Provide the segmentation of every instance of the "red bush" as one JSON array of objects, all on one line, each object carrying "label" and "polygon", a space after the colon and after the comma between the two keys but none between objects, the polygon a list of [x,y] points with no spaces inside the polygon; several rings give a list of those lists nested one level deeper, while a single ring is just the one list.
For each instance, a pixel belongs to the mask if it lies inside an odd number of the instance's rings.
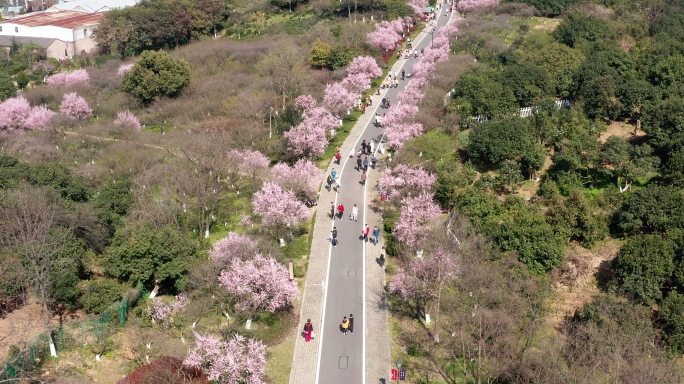
[{"label": "red bush", "polygon": [[141,366],[119,381],[118,384],[210,384],[206,375],[198,369],[194,369],[183,366],[181,360],[174,357],[164,356],[149,364]]}]

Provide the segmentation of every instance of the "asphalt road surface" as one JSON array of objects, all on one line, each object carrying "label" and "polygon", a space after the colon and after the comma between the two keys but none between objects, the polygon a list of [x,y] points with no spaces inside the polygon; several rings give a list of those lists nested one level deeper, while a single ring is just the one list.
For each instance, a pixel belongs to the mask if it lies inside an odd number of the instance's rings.
[{"label": "asphalt road surface", "polygon": [[[341,186],[335,202],[336,206],[342,203],[345,207],[344,218],[336,217],[330,226],[336,225],[338,232],[338,245],[330,248],[330,257],[327,287],[324,309],[324,321],[321,327],[321,349],[319,356],[317,380],[318,384],[365,384],[365,370],[364,277],[364,242],[359,238],[365,224],[366,188],[372,194],[376,193],[375,186],[363,186],[360,182],[362,172],[356,170],[356,155],[350,158],[348,154],[342,154],[342,164],[335,169],[341,180]],[[434,35],[423,31],[416,38],[413,45],[415,50],[429,47],[436,31],[451,19],[451,13],[445,17],[447,6],[439,10]],[[402,60],[402,67],[399,71],[399,87],[387,90],[384,97],[389,97],[393,106],[397,104],[397,95],[411,79],[400,80],[402,68],[408,74],[418,59]],[[355,146],[356,153],[361,147],[361,142],[374,140],[377,146],[383,134],[383,129],[373,126],[375,119],[371,119]],[[354,333],[345,336],[341,330],[342,317],[354,314]],[[376,104],[367,109],[366,113],[383,115],[387,111]],[[359,208],[358,221],[352,221],[348,218],[355,203]],[[321,202],[321,209],[330,209]],[[372,324],[369,330],[373,331]]]}]

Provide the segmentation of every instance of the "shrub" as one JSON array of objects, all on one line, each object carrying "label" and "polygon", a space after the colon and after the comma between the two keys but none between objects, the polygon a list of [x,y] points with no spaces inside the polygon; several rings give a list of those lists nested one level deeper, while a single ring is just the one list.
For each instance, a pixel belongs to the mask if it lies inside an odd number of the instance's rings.
[{"label": "shrub", "polygon": [[179,95],[182,89],[189,84],[190,76],[190,66],[184,59],[175,59],[167,53],[161,50],[159,51],[146,51],[142,53],[138,61],[131,70],[127,72],[123,75],[121,83],[124,90],[143,102],[148,103],[163,96],[167,96],[174,97]]},{"label": "shrub", "polygon": [[60,108],[60,110],[63,114],[72,119],[77,119],[79,120],[88,118],[92,114],[92,110],[89,107],[87,102],[83,97],[78,96],[75,92],[64,94]]},{"label": "shrub", "polygon": [[121,299],[121,287],[115,280],[109,279],[102,279],[88,282],[86,290],[81,299],[81,303],[86,313],[94,313],[98,314],[103,312],[116,301]]}]

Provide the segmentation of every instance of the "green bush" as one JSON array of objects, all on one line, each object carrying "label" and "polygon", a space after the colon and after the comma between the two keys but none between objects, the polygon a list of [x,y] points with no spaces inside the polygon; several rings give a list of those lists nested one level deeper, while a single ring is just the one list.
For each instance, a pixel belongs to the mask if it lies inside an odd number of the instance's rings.
[{"label": "green bush", "polygon": [[176,59],[167,53],[161,50],[159,51],[144,51],[136,63],[131,70],[125,73],[121,81],[122,88],[144,103],[148,103],[163,96],[173,97],[179,95],[182,89],[188,85],[190,80],[190,66],[184,59]]},{"label": "green bush", "polygon": [[88,282],[87,287],[81,299],[81,303],[86,313],[94,313],[98,314],[103,312],[115,302],[122,298],[120,284],[114,280],[110,279],[101,279]]}]

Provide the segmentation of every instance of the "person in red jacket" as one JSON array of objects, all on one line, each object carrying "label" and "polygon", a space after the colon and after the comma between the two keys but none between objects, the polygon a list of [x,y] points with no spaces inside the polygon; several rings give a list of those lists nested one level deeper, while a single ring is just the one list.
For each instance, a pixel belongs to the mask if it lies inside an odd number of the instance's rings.
[{"label": "person in red jacket", "polygon": [[310,342],[310,341],[313,337],[313,326],[310,319],[307,319],[307,321],[304,327],[305,336],[306,342]]},{"label": "person in red jacket", "polygon": [[338,206],[338,209],[339,217],[342,218],[344,213],[344,206],[341,202]]},{"label": "person in red jacket", "polygon": [[370,228],[367,223],[362,231],[363,236],[363,240],[367,242],[368,240],[368,236],[370,232]]}]

